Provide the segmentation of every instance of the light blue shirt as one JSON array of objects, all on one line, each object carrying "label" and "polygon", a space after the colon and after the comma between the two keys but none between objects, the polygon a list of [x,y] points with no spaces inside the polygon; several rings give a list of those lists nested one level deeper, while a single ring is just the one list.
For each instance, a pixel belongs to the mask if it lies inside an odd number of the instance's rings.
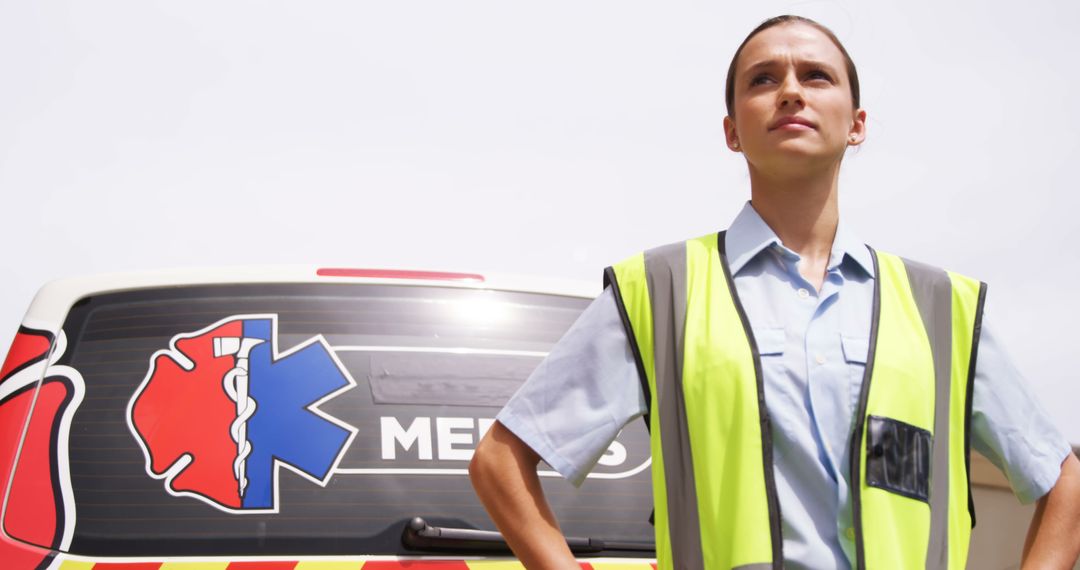
[{"label": "light blue shirt", "polygon": [[[772,424],[775,476],[782,516],[783,549],[787,568],[850,568],[854,555],[850,486],[848,469],[849,441],[868,352],[873,290],[873,269],[870,251],[841,223],[835,236],[824,282],[819,292],[798,273],[799,255],[785,247],[748,202],[726,233],[726,249],[732,275],[761,354],[766,404]],[[566,478],[578,486],[623,426],[646,411],[634,359],[611,291],[607,288],[583,313],[496,418]],[[1053,486],[1070,447],[1046,415],[995,338],[984,315],[973,392],[972,447],[1004,471],[1017,497],[1026,504],[1039,498]]]}]

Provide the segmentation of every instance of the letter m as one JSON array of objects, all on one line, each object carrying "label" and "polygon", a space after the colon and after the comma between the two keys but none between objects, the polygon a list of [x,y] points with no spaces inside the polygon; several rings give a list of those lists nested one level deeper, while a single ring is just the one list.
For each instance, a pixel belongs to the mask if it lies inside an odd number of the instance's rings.
[{"label": "letter m", "polygon": [[387,460],[396,459],[396,447],[395,443],[400,444],[404,451],[409,451],[415,443],[418,448],[419,460],[432,460],[432,442],[430,417],[416,417],[407,429],[403,428],[395,417],[380,417],[381,425],[381,451],[382,459]]}]

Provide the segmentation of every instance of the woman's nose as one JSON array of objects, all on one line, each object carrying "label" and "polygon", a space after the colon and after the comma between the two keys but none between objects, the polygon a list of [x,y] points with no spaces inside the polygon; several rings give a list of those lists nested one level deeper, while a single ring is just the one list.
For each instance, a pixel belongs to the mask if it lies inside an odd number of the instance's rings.
[{"label": "woman's nose", "polygon": [[790,75],[785,78],[780,87],[777,103],[779,107],[784,108],[794,104],[800,107],[805,106],[804,92],[801,84],[798,79]]}]

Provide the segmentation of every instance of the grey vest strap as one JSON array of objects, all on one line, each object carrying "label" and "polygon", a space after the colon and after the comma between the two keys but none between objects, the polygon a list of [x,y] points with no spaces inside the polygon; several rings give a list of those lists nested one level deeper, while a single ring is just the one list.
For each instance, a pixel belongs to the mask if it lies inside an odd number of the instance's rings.
[{"label": "grey vest strap", "polygon": [[668,528],[671,542],[674,569],[704,569],[703,553],[692,456],[682,382],[682,368],[686,299],[686,245],[680,242],[647,251],[644,256],[647,284],[653,316],[653,329],[656,395],[660,421],[668,510]]},{"label": "grey vest strap", "polygon": [[926,569],[948,569],[948,523],[950,464],[950,418],[952,339],[952,287],[950,278],[945,271],[920,263],[903,259],[915,302],[919,310],[930,344],[935,374],[935,393],[934,431],[931,461],[929,502],[931,510],[930,533],[926,562]]}]

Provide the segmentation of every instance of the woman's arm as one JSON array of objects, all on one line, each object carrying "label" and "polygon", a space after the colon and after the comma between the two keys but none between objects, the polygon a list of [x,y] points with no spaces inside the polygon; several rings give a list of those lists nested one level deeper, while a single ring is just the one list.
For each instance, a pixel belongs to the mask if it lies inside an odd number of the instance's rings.
[{"label": "woman's arm", "polygon": [[1027,536],[1024,549],[1022,569],[1071,569],[1080,555],[1080,462],[1075,454],[1070,453],[1062,463],[1060,475],[1056,484],[1043,498],[1039,499]]},{"label": "woman's arm", "polygon": [[536,471],[540,458],[534,451],[496,420],[478,446],[469,467],[470,479],[480,500],[517,557],[531,570],[579,569],[545,497]]}]

